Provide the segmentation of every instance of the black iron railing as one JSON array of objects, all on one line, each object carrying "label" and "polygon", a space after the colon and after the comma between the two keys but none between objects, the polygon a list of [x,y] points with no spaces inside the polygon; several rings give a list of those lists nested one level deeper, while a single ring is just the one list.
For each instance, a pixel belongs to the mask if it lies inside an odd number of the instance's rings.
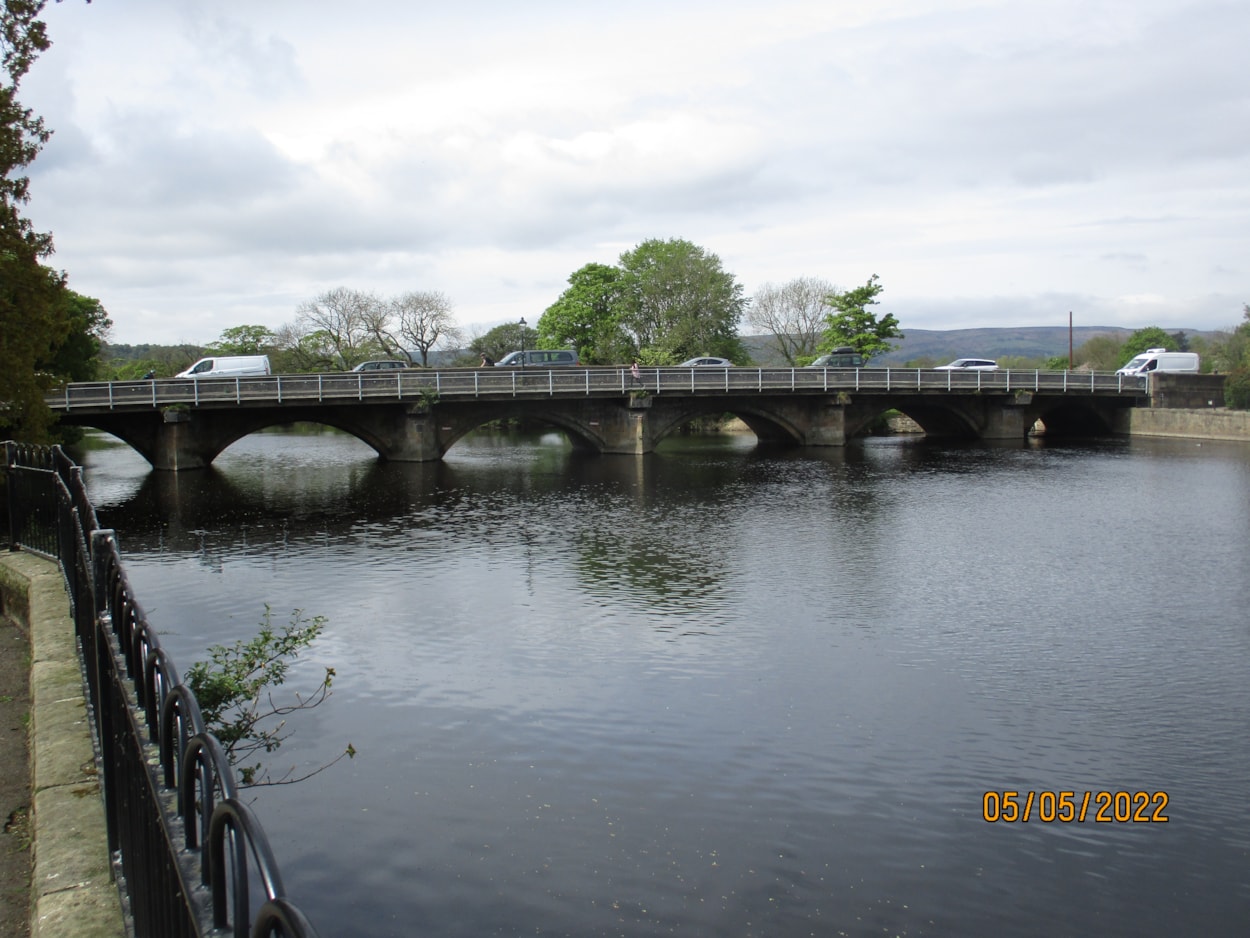
[{"label": "black iron railing", "polygon": [[184,685],[129,587],[112,530],[101,529],[82,482],[81,471],[58,447],[39,447],[5,443],[10,549],[23,548],[58,561],[64,574],[81,655],[101,774],[110,852],[122,898],[138,938],[230,936],[241,938],[316,938],[316,931],[287,896],[265,833],[250,808],[238,799],[233,771],[218,740],[206,729],[194,694]]}]

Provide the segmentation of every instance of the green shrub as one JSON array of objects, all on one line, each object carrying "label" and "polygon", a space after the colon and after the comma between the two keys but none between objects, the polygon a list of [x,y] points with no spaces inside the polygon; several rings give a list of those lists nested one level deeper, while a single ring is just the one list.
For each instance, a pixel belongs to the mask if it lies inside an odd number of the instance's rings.
[{"label": "green shrub", "polygon": [[1234,370],[1227,376],[1225,383],[1225,402],[1227,407],[1239,409],[1250,409],[1250,368],[1242,367]]}]

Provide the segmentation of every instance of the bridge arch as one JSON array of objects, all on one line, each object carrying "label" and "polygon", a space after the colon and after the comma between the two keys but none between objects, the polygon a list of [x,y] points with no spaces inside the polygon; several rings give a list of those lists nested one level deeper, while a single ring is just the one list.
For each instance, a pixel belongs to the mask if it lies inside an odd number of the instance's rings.
[{"label": "bridge arch", "polygon": [[917,397],[887,404],[875,403],[864,408],[867,414],[856,421],[854,435],[859,435],[885,413],[895,410],[910,418],[923,430],[926,436],[938,438],[974,439],[980,436],[983,425],[979,415],[953,402]]},{"label": "bridge arch", "polygon": [[800,445],[804,442],[805,434],[802,426],[778,409],[738,400],[724,400],[693,398],[666,407],[653,409],[653,419],[650,426],[650,434],[653,445],[675,434],[684,426],[695,420],[707,417],[716,417],[728,413],[743,421],[761,442],[783,444]]},{"label": "bridge arch", "polygon": [[440,406],[433,418],[438,422],[437,435],[439,456],[445,455],[457,442],[469,433],[495,421],[512,419],[552,426],[565,432],[575,449],[602,452],[607,444],[603,435],[598,429],[601,422],[585,418],[585,414],[572,410],[563,401],[548,407],[536,406],[531,402],[524,406],[509,402],[495,402],[487,405],[480,404],[461,406],[450,404]]},{"label": "bridge arch", "polygon": [[1114,418],[1116,412],[1105,409],[1101,409],[1083,401],[1064,400],[1055,402],[1048,402],[1032,409],[1035,421],[1040,420],[1048,437],[1079,437],[1106,436],[1115,432]]}]

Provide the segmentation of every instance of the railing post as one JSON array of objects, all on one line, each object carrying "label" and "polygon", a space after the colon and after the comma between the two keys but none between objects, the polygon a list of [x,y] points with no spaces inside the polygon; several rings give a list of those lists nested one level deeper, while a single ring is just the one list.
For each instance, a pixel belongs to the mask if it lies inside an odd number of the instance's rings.
[{"label": "railing post", "polygon": [[6,454],[6,506],[8,519],[9,549],[11,553],[20,550],[20,545],[17,533],[16,500],[15,488],[16,484],[16,457],[17,443],[7,440],[5,444]]}]

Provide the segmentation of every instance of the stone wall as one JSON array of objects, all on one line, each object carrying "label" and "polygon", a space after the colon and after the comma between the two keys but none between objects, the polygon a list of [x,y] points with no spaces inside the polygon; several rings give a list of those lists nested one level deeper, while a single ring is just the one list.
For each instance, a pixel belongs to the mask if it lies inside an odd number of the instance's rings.
[{"label": "stone wall", "polygon": [[1224,392],[1225,375],[1206,374],[1155,373],[1150,376],[1151,407],[1155,409],[1188,409],[1221,408],[1225,405]]},{"label": "stone wall", "polygon": [[1129,411],[1130,427],[1129,432],[1131,436],[1175,437],[1250,442],[1250,411],[1210,408],[1190,410],[1155,408],[1134,408]]}]

